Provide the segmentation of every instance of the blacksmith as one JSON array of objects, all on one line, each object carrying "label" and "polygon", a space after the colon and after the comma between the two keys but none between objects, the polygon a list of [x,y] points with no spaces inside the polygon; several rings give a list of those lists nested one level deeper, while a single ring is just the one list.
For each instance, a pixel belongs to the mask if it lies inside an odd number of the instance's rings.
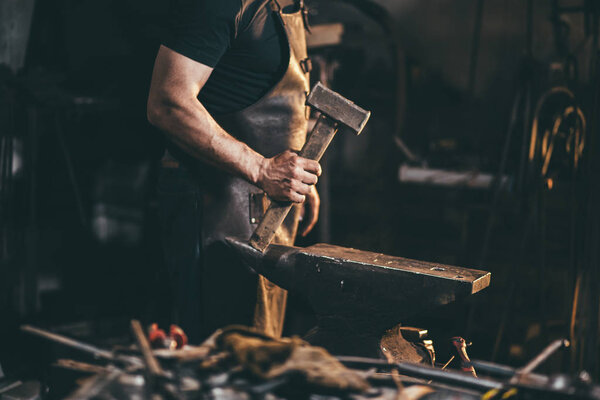
[{"label": "blacksmith", "polygon": [[180,0],[171,19],[170,32],[160,48],[155,64],[148,104],[148,119],[164,132],[170,141],[162,162],[158,186],[162,231],[166,261],[171,277],[178,321],[195,341],[223,326],[234,323],[252,325],[274,336],[281,335],[287,293],[240,265],[222,242],[225,236],[249,238],[264,210],[267,198],[297,203],[276,236],[276,242],[291,245],[295,239],[300,218],[304,213],[301,234],[306,236],[318,219],[319,198],[315,186],[321,169],[318,163],[295,155],[305,142],[307,119],[305,101],[309,88],[305,35],[306,11],[302,1],[284,0]]}]

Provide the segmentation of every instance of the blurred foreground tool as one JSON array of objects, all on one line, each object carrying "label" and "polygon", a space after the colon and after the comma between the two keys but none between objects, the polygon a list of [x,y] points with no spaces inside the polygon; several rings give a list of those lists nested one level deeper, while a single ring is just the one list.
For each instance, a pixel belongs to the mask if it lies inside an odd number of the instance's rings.
[{"label": "blurred foreground tool", "polygon": [[395,326],[408,317],[451,302],[478,292],[489,286],[491,277],[489,272],[413,260],[325,244],[319,244],[306,248],[277,245],[270,245],[264,253],[256,250],[245,241],[227,237],[227,242],[247,266],[283,288],[304,296],[313,308],[317,318],[317,327],[309,339],[310,343],[323,346],[334,354],[375,356],[379,354],[379,342],[385,331]]},{"label": "blurred foreground tool", "polygon": [[[69,400],[124,399],[204,399],[227,400],[268,399],[329,399],[334,400],[449,399],[466,400],[497,399],[521,399],[534,400],[563,399],[600,400],[600,387],[594,384],[588,374],[583,372],[576,376],[554,374],[547,376],[532,372],[545,360],[559,349],[569,344],[563,340],[554,342],[524,367],[517,369],[502,365],[473,361],[481,373],[489,376],[477,378],[463,372],[445,371],[427,366],[403,362],[390,362],[373,358],[341,356],[334,357],[324,349],[312,346],[298,338],[273,338],[251,328],[240,326],[231,326],[217,331],[199,347],[189,346],[175,351],[163,349],[150,353],[148,342],[139,323],[133,322],[132,327],[140,347],[144,349],[147,368],[143,371],[140,356],[136,365],[110,362],[111,356],[100,349],[31,327],[25,330],[76,348],[86,348],[88,353],[96,354],[101,358],[96,365],[69,360],[60,360],[57,364],[92,376],[82,381],[81,374],[72,377],[67,385],[56,374],[50,374],[45,382],[49,390],[49,398],[65,398]],[[40,392],[39,384],[29,387],[19,382],[4,388],[0,380],[0,399],[36,399],[35,394]],[[158,385],[149,392],[148,373],[151,368],[156,373]],[[408,329],[410,338],[422,340],[426,332],[418,329]],[[162,365],[151,367],[156,361],[155,356],[161,359]],[[56,390],[60,387],[70,389],[63,394]],[[139,354],[135,348],[129,346],[129,351]]]},{"label": "blurred foreground tool", "polygon": [[183,329],[176,325],[171,324],[169,332],[170,332],[169,338],[170,337],[175,343],[175,349],[180,349],[187,345],[188,341],[188,340],[187,336],[183,330]]},{"label": "blurred foreground tool", "polygon": [[[299,154],[303,158],[319,161],[339,129],[348,130],[357,135],[361,133],[370,117],[371,113],[359,107],[347,99],[325,87],[320,82],[315,85],[305,103],[321,114],[316,124]],[[293,206],[290,202],[272,202],[249,241],[253,248],[263,252],[274,238],[276,232]]]},{"label": "blurred foreground tool", "polygon": [[[418,365],[407,363],[389,363],[383,360],[369,358],[346,356],[336,357],[341,362],[348,367],[361,369],[372,368],[383,370],[398,371],[402,376],[426,380],[429,387],[440,384],[447,388],[479,391],[483,394],[475,397],[482,400],[502,399],[519,399],[536,400],[563,399],[600,400],[600,386],[594,383],[585,371],[576,376],[571,376],[562,374],[544,375],[532,373],[531,368],[537,366],[551,354],[558,349],[566,345],[565,341],[556,341],[549,346],[524,367],[518,370],[508,366],[474,360],[472,364],[477,366],[479,370],[491,376],[477,378],[463,372],[447,371],[422,365]],[[470,398],[463,395],[448,393],[444,395],[440,395],[424,398],[433,399],[463,399]]]},{"label": "blurred foreground tool", "polygon": [[137,320],[131,320],[131,330],[133,334],[144,361],[146,370],[145,379],[147,396],[153,400],[159,400],[163,399],[159,392],[167,391],[166,386],[161,385],[165,379],[171,377],[162,368],[152,351],[150,344],[139,321]]},{"label": "blurred foreground tool", "polygon": [[[536,369],[559,350],[570,348],[570,342],[565,339],[559,339],[554,341],[528,363],[524,366],[517,369],[490,362],[476,360],[469,363],[471,365],[480,369],[490,375],[510,378],[510,383],[515,383],[523,381],[529,381],[533,378],[538,379],[539,375],[533,374],[533,371]],[[584,378],[586,374],[584,371],[579,377],[579,379]],[[600,391],[598,391],[598,396],[600,399]]]},{"label": "blurred foreground tool", "polygon": [[152,323],[149,329],[148,335],[148,339],[153,349],[172,349],[173,344],[171,340],[167,336],[164,330],[159,328],[157,323]]},{"label": "blurred foreground tool", "polygon": [[143,329],[139,321],[135,320],[131,320],[131,329],[139,349],[143,357],[144,363],[148,372],[151,376],[156,377],[164,376],[164,372],[161,367],[157,360],[152,353],[152,348],[151,350],[150,344],[144,333]]},{"label": "blurred foreground tool", "polygon": [[170,325],[169,335],[168,337],[165,331],[159,328],[157,323],[152,323],[148,331],[148,340],[153,349],[168,349],[172,350],[181,349],[188,344],[188,339],[186,333],[181,328],[176,325]]},{"label": "blurred foreground tool", "polygon": [[143,366],[142,361],[138,357],[122,354],[116,354],[113,352],[99,348],[89,344],[85,343],[54,333],[28,325],[24,325],[20,327],[22,331],[71,348],[90,354],[94,357],[126,365],[126,366],[135,368]]}]

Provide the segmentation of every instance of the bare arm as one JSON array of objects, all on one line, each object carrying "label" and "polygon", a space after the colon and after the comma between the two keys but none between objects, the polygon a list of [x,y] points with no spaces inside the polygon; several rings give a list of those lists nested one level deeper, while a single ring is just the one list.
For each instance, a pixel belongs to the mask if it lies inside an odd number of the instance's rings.
[{"label": "bare arm", "polygon": [[148,118],[151,123],[164,131],[173,142],[191,155],[214,165],[259,186],[275,199],[303,202],[322,171],[317,162],[299,157],[294,153],[287,151],[273,158],[267,159],[223,130],[196,97],[212,73],[212,68],[185,57],[161,45],[155,63],[148,103]]}]

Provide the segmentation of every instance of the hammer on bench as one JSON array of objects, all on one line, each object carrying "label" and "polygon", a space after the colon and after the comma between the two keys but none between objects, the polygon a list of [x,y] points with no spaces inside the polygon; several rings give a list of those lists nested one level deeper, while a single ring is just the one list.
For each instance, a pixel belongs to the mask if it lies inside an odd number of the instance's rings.
[{"label": "hammer on bench", "polygon": [[[299,154],[303,158],[319,161],[340,127],[344,127],[358,135],[362,132],[372,113],[365,110],[333,91],[325,87],[319,82],[313,88],[305,103],[321,113],[316,124]],[[276,232],[290,211],[292,204],[288,202],[279,202],[273,201],[249,240],[251,246],[262,252],[269,246]]]}]

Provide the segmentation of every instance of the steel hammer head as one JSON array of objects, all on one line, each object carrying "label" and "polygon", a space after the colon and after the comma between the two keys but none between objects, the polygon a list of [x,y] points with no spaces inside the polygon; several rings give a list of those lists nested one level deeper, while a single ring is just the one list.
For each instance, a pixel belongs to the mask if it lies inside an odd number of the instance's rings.
[{"label": "steel hammer head", "polygon": [[371,112],[365,110],[339,94],[327,88],[319,82],[313,88],[307,99],[306,104],[339,123],[346,126],[353,131],[356,135],[360,134],[370,118]]}]

